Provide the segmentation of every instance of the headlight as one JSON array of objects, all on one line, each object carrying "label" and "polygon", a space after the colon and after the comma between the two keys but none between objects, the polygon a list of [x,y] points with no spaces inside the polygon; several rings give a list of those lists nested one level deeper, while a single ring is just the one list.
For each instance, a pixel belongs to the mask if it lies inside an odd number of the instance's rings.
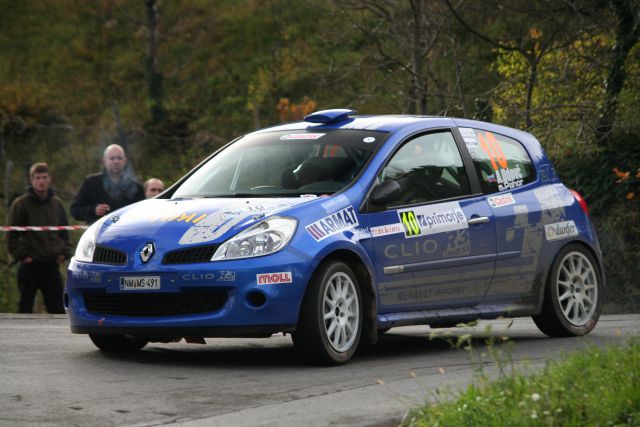
[{"label": "headlight", "polygon": [[212,257],[211,261],[230,259],[246,258],[272,254],[284,248],[292,238],[296,230],[297,224],[297,220],[293,218],[274,216],[253,226],[230,239],[221,245]]},{"label": "headlight", "polygon": [[99,225],[104,221],[100,220],[91,225],[84,233],[80,239],[77,245],[74,257],[75,257],[76,261],[88,262],[92,262],[93,256],[95,250],[96,244],[96,237]]}]

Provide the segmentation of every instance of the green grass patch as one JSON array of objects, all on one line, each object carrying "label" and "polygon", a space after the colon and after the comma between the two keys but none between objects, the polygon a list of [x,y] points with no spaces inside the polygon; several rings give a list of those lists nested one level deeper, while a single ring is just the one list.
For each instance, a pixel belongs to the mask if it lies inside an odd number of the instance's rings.
[{"label": "green grass patch", "polygon": [[572,354],[562,361],[549,361],[541,372],[533,374],[521,374],[511,360],[509,369],[504,369],[504,359],[498,361],[500,376],[493,381],[480,370],[475,382],[459,394],[445,393],[445,400],[439,392],[435,395],[435,403],[430,403],[409,413],[403,422],[403,426],[594,426],[640,426],[640,339],[633,339],[622,345],[602,348],[594,346],[578,353]]}]

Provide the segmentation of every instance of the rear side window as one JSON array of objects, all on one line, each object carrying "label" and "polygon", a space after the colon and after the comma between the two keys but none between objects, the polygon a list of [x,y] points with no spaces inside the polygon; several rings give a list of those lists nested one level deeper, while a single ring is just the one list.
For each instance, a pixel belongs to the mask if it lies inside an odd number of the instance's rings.
[{"label": "rear side window", "polygon": [[496,133],[470,128],[459,128],[465,143],[472,157],[483,193],[492,193],[511,190],[534,181],[536,177],[535,169],[532,161],[524,147],[516,140]]}]

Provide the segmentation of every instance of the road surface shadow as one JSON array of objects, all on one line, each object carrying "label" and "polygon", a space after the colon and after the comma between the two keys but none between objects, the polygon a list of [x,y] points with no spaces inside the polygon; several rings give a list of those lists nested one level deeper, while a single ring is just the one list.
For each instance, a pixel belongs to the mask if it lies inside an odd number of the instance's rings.
[{"label": "road surface shadow", "polygon": [[[220,367],[281,367],[290,367],[295,368],[313,366],[297,351],[288,337],[277,336],[270,339],[248,339],[220,340],[218,346],[215,338],[207,339],[207,345],[197,345],[181,343],[161,344],[151,343],[141,351],[132,353],[121,353],[90,351],[82,356],[90,358],[100,357],[115,361],[136,362],[143,364],[162,364],[170,366]],[[380,337],[378,343],[372,346],[362,345],[349,364],[356,364],[373,360],[384,359],[390,362],[418,357],[439,356],[448,352],[453,353],[465,351],[454,347],[457,339],[470,331],[453,331],[449,337],[430,339],[428,334],[406,334],[392,330]],[[543,336],[523,332],[522,334],[510,333],[508,339],[517,349],[517,343],[551,339]],[[470,343],[476,348],[484,348],[487,344],[487,337],[482,333],[474,333]],[[506,344],[502,339],[506,333],[492,333],[496,347]]]}]

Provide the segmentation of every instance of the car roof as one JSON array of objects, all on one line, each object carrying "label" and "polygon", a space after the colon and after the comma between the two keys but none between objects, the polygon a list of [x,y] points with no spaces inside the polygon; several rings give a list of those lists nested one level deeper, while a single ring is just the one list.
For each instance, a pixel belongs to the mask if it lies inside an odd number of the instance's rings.
[{"label": "car roof", "polygon": [[338,121],[327,123],[316,123],[304,121],[270,127],[253,132],[253,134],[279,131],[310,130],[349,129],[379,131],[394,133],[408,127],[412,128],[421,124],[425,129],[443,127],[470,127],[482,129],[509,136],[522,140],[528,140],[533,137],[529,133],[512,128],[481,121],[458,118],[438,116],[394,115],[355,115]]}]

